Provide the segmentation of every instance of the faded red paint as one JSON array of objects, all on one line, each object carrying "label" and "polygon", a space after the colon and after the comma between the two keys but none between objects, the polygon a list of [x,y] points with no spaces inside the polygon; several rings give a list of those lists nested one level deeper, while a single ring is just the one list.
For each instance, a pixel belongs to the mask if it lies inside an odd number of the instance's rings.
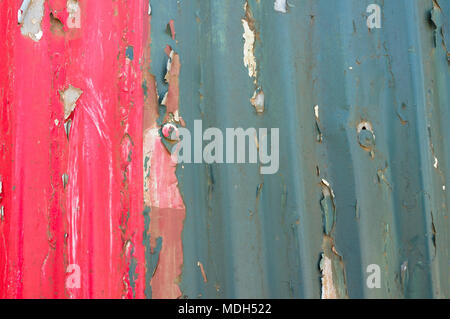
[{"label": "faded red paint", "polygon": [[181,275],[183,262],[182,233],[185,216],[185,207],[181,196],[178,189],[178,182],[175,174],[176,166],[172,161],[170,155],[165,148],[159,136],[155,136],[154,131],[150,130],[145,134],[145,153],[150,159],[150,173],[148,177],[149,190],[145,196],[147,205],[151,208],[150,218],[150,229],[151,239],[150,246],[153,251],[156,246],[156,239],[162,238],[162,248],[159,255],[159,261],[151,282],[152,290],[152,297],[157,299],[162,298],[177,298],[181,297],[181,293],[178,283]]},{"label": "faded red paint", "polygon": [[169,27],[171,32],[171,36],[173,40],[175,40],[176,34],[175,29],[175,25],[174,20],[170,20],[169,23]]},{"label": "faded red paint", "polygon": [[[0,180],[3,184],[0,204],[5,209],[0,225],[0,298],[145,298],[145,271],[143,169],[144,129],[155,126],[157,111],[153,77],[145,70],[150,61],[150,19],[147,13],[148,1],[79,1],[81,12],[81,29],[68,29],[67,24],[66,0],[46,0],[42,24],[43,36],[38,43],[23,36],[17,23],[18,1],[7,0],[0,2],[0,48],[3,53],[0,65],[1,99],[0,120]],[[183,202],[176,186],[175,168],[170,162],[170,156],[157,138],[146,139],[146,145],[155,144],[152,159],[151,183],[158,185],[150,194],[152,205],[151,238],[163,237],[163,245],[158,268],[151,282],[154,297],[177,297],[181,294],[175,279],[181,275],[182,257],[181,231],[185,213]],[[68,139],[64,127],[64,110],[60,95],[70,84],[83,92],[71,117],[72,123]],[[75,263],[81,268],[81,288],[66,289],[66,267]],[[63,23],[63,32],[57,32],[57,26],[51,23],[50,12]],[[152,96],[145,98],[141,83],[145,78]],[[68,184],[64,188],[63,173],[68,175]],[[132,48],[133,58],[125,55]]]},{"label": "faded red paint", "polygon": [[[176,169],[176,162],[172,160],[171,155],[164,146],[157,132],[156,116],[147,116],[152,119],[144,135],[144,158],[148,158],[149,164],[145,174],[145,188],[144,195],[145,205],[151,209],[150,216],[150,249],[154,252],[157,238],[162,238],[162,247],[158,257],[158,263],[151,281],[152,297],[157,299],[164,298],[179,298],[182,294],[178,284],[182,273],[183,259],[182,233],[186,211],[184,203],[178,188],[178,181],[175,173]],[[170,119],[173,115],[178,114],[179,106],[179,77],[181,65],[178,54],[174,53],[168,45],[165,51],[168,56],[172,58],[171,66],[166,75],[166,80],[169,85],[168,92],[165,100],[166,112],[165,120]],[[149,101],[153,101],[153,106],[157,107],[157,97],[156,86],[153,82],[150,86],[153,90],[149,91]]]}]

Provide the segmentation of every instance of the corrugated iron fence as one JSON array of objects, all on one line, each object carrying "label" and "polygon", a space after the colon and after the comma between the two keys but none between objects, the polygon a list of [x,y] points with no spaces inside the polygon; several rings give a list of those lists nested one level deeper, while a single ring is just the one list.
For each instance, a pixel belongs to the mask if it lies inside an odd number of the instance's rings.
[{"label": "corrugated iron fence", "polygon": [[[58,0],[0,0],[0,298],[446,298],[450,298],[448,193],[450,146],[447,125],[450,121],[450,20],[450,0],[209,0],[118,0],[112,1]],[[279,164],[274,174],[261,174],[261,163],[220,164],[194,160],[176,165],[171,159],[171,143],[159,128],[168,124],[189,129],[200,150],[208,143],[202,140],[202,132],[210,127],[226,133],[226,128],[266,128],[273,139],[273,128],[279,128]]]}]

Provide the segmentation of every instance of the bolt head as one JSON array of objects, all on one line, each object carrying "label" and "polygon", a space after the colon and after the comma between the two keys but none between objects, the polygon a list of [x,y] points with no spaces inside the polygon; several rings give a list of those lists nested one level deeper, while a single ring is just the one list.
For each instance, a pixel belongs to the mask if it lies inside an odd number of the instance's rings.
[{"label": "bolt head", "polygon": [[368,148],[370,149],[374,147],[375,143],[375,139],[374,135],[371,131],[367,130],[362,130],[359,134],[358,138],[359,140],[360,145],[366,148]]},{"label": "bolt head", "polygon": [[161,132],[163,137],[167,140],[173,142],[178,140],[178,129],[176,125],[172,123],[165,123],[161,128]]}]

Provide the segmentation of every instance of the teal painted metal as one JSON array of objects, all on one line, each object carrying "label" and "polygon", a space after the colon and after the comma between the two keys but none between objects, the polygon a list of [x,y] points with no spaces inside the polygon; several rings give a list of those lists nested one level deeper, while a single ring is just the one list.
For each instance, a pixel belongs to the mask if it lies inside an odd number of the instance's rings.
[{"label": "teal painted metal", "polygon": [[[184,164],[178,166],[177,173],[186,208],[186,217],[183,234],[184,264],[180,287],[185,297],[193,298],[318,298],[324,293],[321,278],[327,272],[319,267],[327,253],[332,262],[334,287],[339,297],[362,298],[450,298],[448,192],[450,160],[450,136],[446,126],[450,121],[450,83],[448,46],[450,39],[450,1],[414,0],[291,0],[288,13],[275,12],[273,0],[248,0],[247,14],[256,32],[255,52],[258,74],[256,81],[265,93],[265,112],[258,115],[250,101],[256,86],[243,62],[245,1],[152,1],[152,65],[161,98],[167,89],[164,80],[167,58],[162,49],[169,43],[181,57],[180,94],[180,112],[191,131],[195,120],[202,119],[204,128],[280,128],[280,168],[276,175],[260,175],[258,166],[249,164]],[[368,29],[366,8],[373,2],[382,8],[382,29]],[[381,266],[381,289],[369,289],[366,284],[367,267],[372,264]],[[165,29],[172,18],[175,23],[176,39],[172,40]],[[202,277],[199,261],[208,279]]]}]

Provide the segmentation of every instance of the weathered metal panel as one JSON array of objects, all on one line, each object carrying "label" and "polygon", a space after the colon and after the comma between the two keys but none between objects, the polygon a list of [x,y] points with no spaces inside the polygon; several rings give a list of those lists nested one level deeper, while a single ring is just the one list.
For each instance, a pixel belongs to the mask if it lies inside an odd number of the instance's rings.
[{"label": "weathered metal panel", "polygon": [[[450,153],[446,124],[450,119],[449,0],[305,0],[151,1],[30,1],[37,11],[25,11],[23,26],[16,23],[20,1],[2,0],[0,14],[0,101],[0,210],[0,298],[260,298],[450,298],[448,192]],[[195,120],[202,120],[203,128],[280,128],[278,172],[264,175],[259,164],[174,164],[159,129],[167,120],[187,128],[195,135]],[[381,28],[368,29],[368,7],[375,2],[382,10]],[[381,267],[381,288],[370,289],[367,284],[369,264]],[[79,267],[81,283],[73,285],[74,267]],[[81,13],[79,29],[70,15]],[[30,13],[38,15],[33,24]]]}]

